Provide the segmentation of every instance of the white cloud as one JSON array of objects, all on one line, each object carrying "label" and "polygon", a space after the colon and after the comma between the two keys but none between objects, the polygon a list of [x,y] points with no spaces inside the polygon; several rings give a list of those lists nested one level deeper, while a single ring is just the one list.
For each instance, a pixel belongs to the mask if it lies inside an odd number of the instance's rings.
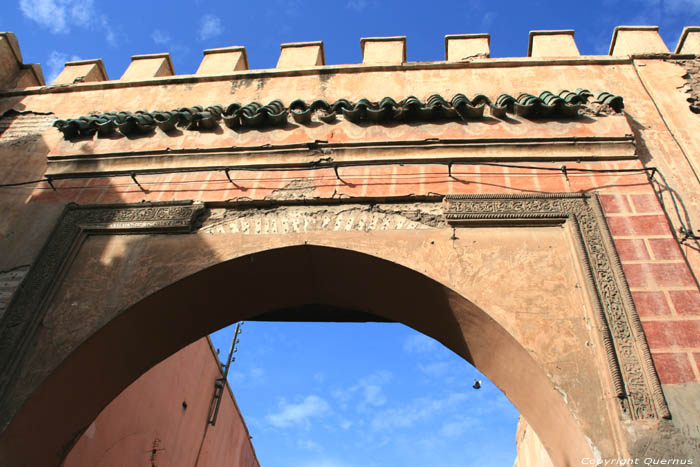
[{"label": "white cloud", "polygon": [[419,364],[418,366],[421,372],[431,377],[439,377],[443,376],[448,373],[449,367],[448,362],[443,361],[441,362],[436,362],[428,364]]},{"label": "white cloud", "polygon": [[65,8],[61,5],[57,4],[55,0],[20,0],[19,5],[22,12],[26,17],[38,23],[42,26],[47,28],[54,33],[61,33],[68,32],[68,30]]},{"label": "white cloud", "polygon": [[266,377],[265,369],[259,367],[252,367],[246,371],[234,370],[230,371],[228,376],[230,385],[233,387],[243,384],[254,386],[258,386],[265,383]]},{"label": "white cloud", "polygon": [[52,51],[49,55],[47,62],[46,73],[46,83],[52,83],[60,73],[63,69],[66,62],[80,60],[80,57],[73,55],[69,56],[68,54],[62,52],[56,51]]},{"label": "white cloud", "polygon": [[488,11],[483,14],[480,23],[482,32],[490,32],[490,29],[493,23],[496,18],[496,12],[492,11]]},{"label": "white cloud", "polygon": [[308,428],[310,423],[309,419],[325,415],[330,412],[330,407],[324,399],[314,395],[309,395],[301,403],[295,404],[286,403],[283,399],[279,405],[279,411],[266,416],[266,420],[275,427],[281,428],[285,428],[297,425],[302,425]]},{"label": "white cloud", "polygon": [[117,46],[117,36],[110,22],[106,16],[101,14],[95,9],[94,0],[19,0],[19,6],[24,16],[34,21],[54,34],[68,33],[74,26],[87,29],[96,29],[102,32],[109,45]]},{"label": "white cloud", "polygon": [[361,379],[355,384],[346,388],[339,389],[333,392],[333,396],[339,401],[342,409],[347,409],[349,403],[355,395],[360,395],[360,400],[358,403],[358,410],[364,410],[368,407],[378,407],[383,405],[387,402],[387,398],[384,393],[382,387],[391,381],[393,376],[390,371],[380,370],[369,375]]},{"label": "white cloud", "polygon": [[378,413],[372,420],[370,425],[374,431],[381,431],[396,429],[409,428],[419,421],[431,418],[438,413],[445,410],[455,409],[455,407],[467,399],[467,395],[463,393],[454,393],[443,399],[433,399],[421,398],[413,400],[407,405],[403,407],[387,409]]},{"label": "white cloud", "polygon": [[303,463],[301,467],[352,467],[352,465],[336,459],[330,458],[323,458],[319,459],[316,459]]},{"label": "white cloud", "polygon": [[664,0],[664,7],[666,11],[672,14],[688,15],[689,14],[700,13],[700,0]]},{"label": "white cloud", "polygon": [[385,404],[387,400],[385,395],[383,393],[381,386],[372,384],[368,384],[363,386],[364,398],[363,404],[377,407]]},{"label": "white cloud", "polygon": [[315,451],[321,451],[321,446],[317,443],[314,441],[309,439],[303,440],[301,440],[301,439],[297,441],[297,445],[301,448],[306,450]]},{"label": "white cloud", "polygon": [[156,29],[152,32],[151,37],[154,43],[158,45],[166,45],[170,43],[172,39],[170,35],[158,29]]},{"label": "white cloud", "polygon": [[359,12],[363,11],[368,5],[368,0],[348,0],[347,5],[346,3],[346,8]]},{"label": "white cloud", "polygon": [[463,417],[463,418],[450,421],[446,423],[441,427],[440,432],[444,437],[453,438],[459,437],[463,434],[469,429],[473,427],[477,424],[477,420],[469,417]]},{"label": "white cloud", "polygon": [[222,33],[222,23],[220,18],[214,15],[209,14],[202,17],[200,21],[200,25],[199,36],[201,40],[206,40],[214,37]]},{"label": "white cloud", "polygon": [[65,2],[66,6],[70,7],[70,19],[77,25],[83,27],[87,27],[93,19],[92,15],[94,12],[94,0],[83,0],[72,2],[69,1]]},{"label": "white cloud", "polygon": [[658,0],[636,0],[639,6],[636,10],[636,14],[631,20],[624,24],[657,25],[667,25],[672,22],[680,19],[685,23],[686,18],[696,14],[700,14],[700,1],[696,0]]},{"label": "white cloud", "polygon": [[118,45],[117,40],[117,35],[116,33],[105,16],[100,16],[98,20],[100,27],[104,34],[105,39],[110,46],[115,47]]},{"label": "white cloud", "polygon": [[411,354],[416,353],[428,353],[435,352],[439,347],[438,342],[426,335],[418,333],[409,336],[404,342],[403,347],[404,351]]}]

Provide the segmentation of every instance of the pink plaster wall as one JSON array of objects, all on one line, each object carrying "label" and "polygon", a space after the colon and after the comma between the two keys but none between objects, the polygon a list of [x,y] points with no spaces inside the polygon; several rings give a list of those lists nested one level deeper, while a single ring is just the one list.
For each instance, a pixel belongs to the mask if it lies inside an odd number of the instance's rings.
[{"label": "pink plaster wall", "polygon": [[207,339],[200,339],[158,364],[132,384],[106,407],[82,435],[65,460],[64,467],[121,467],[126,466],[171,467],[183,466],[192,467],[225,466],[258,467],[258,462],[242,417],[230,390],[225,390],[216,425],[208,425],[207,421],[215,380],[221,375],[216,358]]}]

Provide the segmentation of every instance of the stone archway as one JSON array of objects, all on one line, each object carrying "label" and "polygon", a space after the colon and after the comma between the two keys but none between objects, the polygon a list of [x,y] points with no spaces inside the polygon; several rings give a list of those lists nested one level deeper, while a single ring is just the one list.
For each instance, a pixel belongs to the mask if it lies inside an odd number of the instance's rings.
[{"label": "stone archway", "polygon": [[[190,342],[232,322],[271,312],[294,321],[296,313],[309,313],[321,320],[362,313],[405,324],[438,340],[478,368],[503,390],[539,435],[555,465],[574,465],[600,451],[604,455],[624,453],[619,431],[621,418],[654,418],[663,405],[654,406],[652,390],[620,398],[619,388],[653,387],[653,373],[637,384],[624,371],[647,370],[642,359],[626,351],[622,341],[606,337],[607,293],[625,285],[614,278],[608,283],[586,276],[592,251],[599,270],[610,252],[601,233],[587,233],[586,215],[594,215],[586,198],[572,196],[537,199],[492,197],[477,204],[453,200],[447,209],[448,226],[442,215],[443,206],[430,199],[423,204],[311,206],[272,206],[222,210],[191,204],[69,209],[27,283],[47,287],[41,295],[21,294],[11,310],[34,310],[34,327],[17,337],[14,356],[15,379],[3,382],[3,421],[10,422],[0,440],[0,459],[19,465],[57,465],[71,444],[104,406],[143,372]],[[461,228],[458,222],[473,221],[487,229]],[[593,306],[584,289],[603,299]],[[617,351],[625,370],[616,375]],[[623,314],[631,312],[619,296]],[[614,262],[609,262],[610,274],[615,275]],[[596,305],[604,318],[597,322]],[[41,438],[43,449],[32,449]]]}]

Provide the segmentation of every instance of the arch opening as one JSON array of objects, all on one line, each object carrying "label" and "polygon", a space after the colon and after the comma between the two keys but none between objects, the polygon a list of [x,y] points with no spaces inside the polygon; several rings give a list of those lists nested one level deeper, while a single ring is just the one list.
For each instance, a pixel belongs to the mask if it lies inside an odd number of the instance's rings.
[{"label": "arch opening", "polygon": [[46,449],[35,455],[49,465],[59,462],[75,440],[105,406],[132,382],[154,365],[188,344],[233,322],[284,312],[288,317],[295,310],[313,309],[315,321],[323,317],[323,310],[352,310],[387,321],[399,322],[437,340],[480,370],[503,391],[537,433],[555,465],[574,465],[584,457],[590,457],[590,449],[570,410],[545,373],[523,347],[482,309],[446,286],[418,272],[389,261],[354,251],[322,246],[298,245],[259,252],[220,263],[167,286],[126,309],[75,350],[46,380],[15,417],[2,439],[2,451],[7,453],[30,452],[33,441],[22,435],[30,430],[40,439],[45,440]]}]

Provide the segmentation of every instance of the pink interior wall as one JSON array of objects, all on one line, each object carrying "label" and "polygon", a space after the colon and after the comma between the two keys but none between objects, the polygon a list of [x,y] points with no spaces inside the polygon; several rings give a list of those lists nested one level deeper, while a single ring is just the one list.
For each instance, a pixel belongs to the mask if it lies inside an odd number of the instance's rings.
[{"label": "pink interior wall", "polygon": [[215,381],[221,375],[216,358],[207,339],[201,339],[182,349],[144,374],[106,407],[82,435],[63,463],[65,467],[118,467],[129,466],[186,467],[229,466],[255,467],[259,465],[244,422],[231,392],[225,391],[215,427],[206,425]]}]

